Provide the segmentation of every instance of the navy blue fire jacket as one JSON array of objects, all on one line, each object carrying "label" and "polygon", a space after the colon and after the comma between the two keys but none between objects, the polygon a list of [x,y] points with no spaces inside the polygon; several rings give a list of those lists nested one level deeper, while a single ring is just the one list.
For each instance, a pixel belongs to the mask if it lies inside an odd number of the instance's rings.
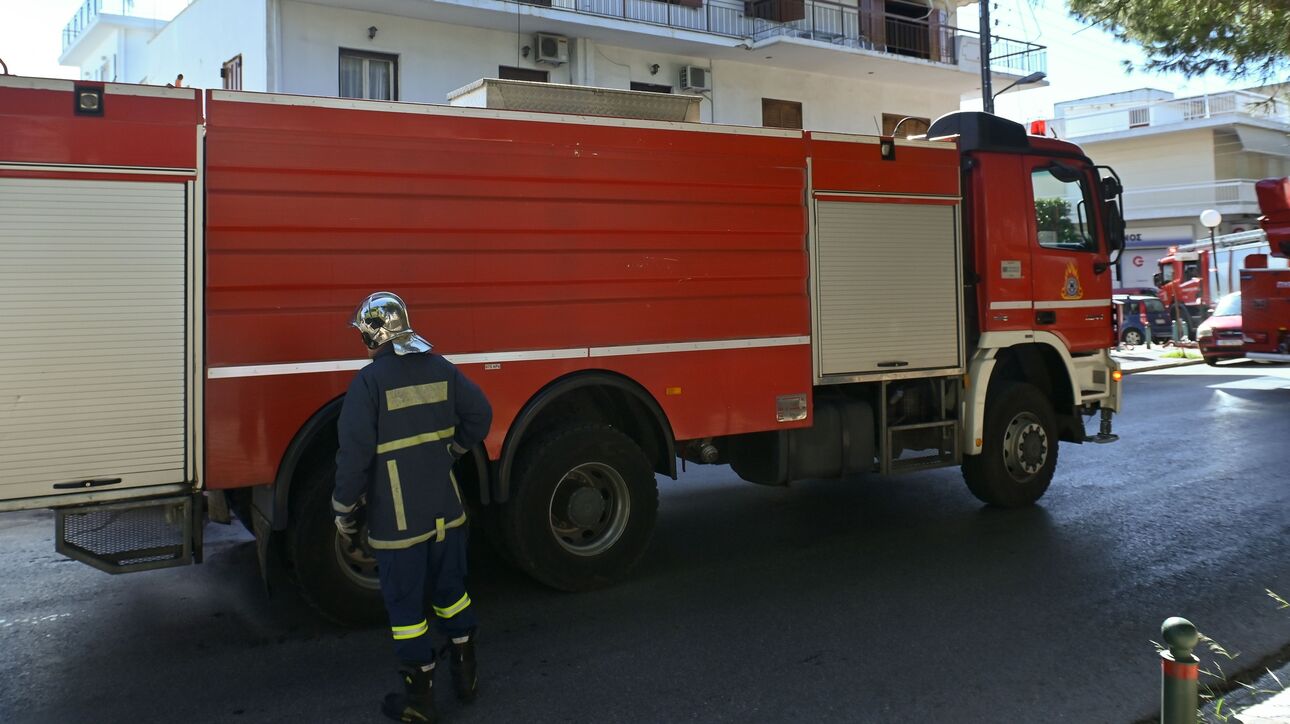
[{"label": "navy blue fire jacket", "polygon": [[404,548],[432,539],[442,540],[446,530],[466,523],[466,513],[452,469],[457,454],[483,441],[491,425],[492,409],[482,391],[444,358],[434,353],[395,354],[387,344],[369,365],[360,370],[347,390],[338,425],[339,446],[332,506],[337,515],[353,512],[366,498],[369,545],[378,549]]}]

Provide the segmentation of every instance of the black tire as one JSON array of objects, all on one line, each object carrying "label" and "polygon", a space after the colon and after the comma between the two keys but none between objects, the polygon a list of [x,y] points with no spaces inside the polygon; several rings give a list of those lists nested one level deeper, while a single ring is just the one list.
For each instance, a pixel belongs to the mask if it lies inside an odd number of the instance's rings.
[{"label": "black tire", "polygon": [[1219,359],[1212,357],[1207,356],[1203,357],[1205,364],[1209,366],[1214,367],[1218,366]]},{"label": "black tire", "polygon": [[[325,617],[337,623],[348,626],[367,626],[385,621],[383,603],[370,550],[359,549],[350,555],[371,560],[367,576],[359,573],[366,567],[347,562],[340,548],[344,545],[335,527],[331,505],[331,499],[334,483],[334,468],[326,466],[299,482],[304,486],[293,503],[288,534],[288,548],[298,586],[304,599]],[[365,539],[365,527],[360,530],[358,539]]]},{"label": "black tire", "polygon": [[623,577],[646,551],[657,515],[658,493],[652,465],[636,443],[621,432],[600,424],[565,428],[525,446],[518,455],[511,498],[501,509],[502,532],[512,559],[519,568],[542,583],[560,590],[577,591],[604,587]]},{"label": "black tire", "polygon": [[1004,382],[987,401],[982,453],[965,458],[962,468],[964,478],[972,494],[988,505],[1011,508],[1032,505],[1043,496],[1050,484],[1057,464],[1058,442],[1054,413],[1049,401],[1034,385],[1018,382]]},{"label": "black tire", "polygon": [[1142,331],[1136,328],[1129,327],[1122,331],[1121,338],[1122,342],[1127,345],[1136,346],[1144,344],[1146,338]]}]

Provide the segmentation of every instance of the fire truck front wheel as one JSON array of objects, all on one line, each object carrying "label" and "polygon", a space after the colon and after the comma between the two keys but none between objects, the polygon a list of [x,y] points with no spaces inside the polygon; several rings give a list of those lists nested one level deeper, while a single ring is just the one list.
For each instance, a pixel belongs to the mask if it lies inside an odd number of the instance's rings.
[{"label": "fire truck front wheel", "polygon": [[978,455],[967,456],[962,466],[963,475],[971,492],[985,504],[1013,508],[1031,505],[1044,495],[1051,482],[1057,464],[1058,444],[1055,417],[1050,401],[1032,384],[1012,381],[1002,384],[987,401],[982,452]]},{"label": "fire truck front wheel", "polygon": [[622,432],[604,425],[568,427],[524,446],[517,459],[515,484],[510,501],[501,508],[503,535],[515,563],[525,572],[551,587],[569,591],[588,590],[611,584],[623,576],[642,557],[650,539],[657,513],[658,493],[652,465],[639,446]]},{"label": "fire truck front wheel", "polygon": [[[328,619],[344,625],[363,626],[384,621],[384,610],[377,577],[375,559],[365,545],[356,545],[341,538],[336,529],[331,508],[331,493],[334,486],[334,469],[328,464],[301,481],[304,486],[293,503],[288,534],[288,546],[296,581],[305,600]],[[364,538],[364,531],[360,531],[359,539]]]}]

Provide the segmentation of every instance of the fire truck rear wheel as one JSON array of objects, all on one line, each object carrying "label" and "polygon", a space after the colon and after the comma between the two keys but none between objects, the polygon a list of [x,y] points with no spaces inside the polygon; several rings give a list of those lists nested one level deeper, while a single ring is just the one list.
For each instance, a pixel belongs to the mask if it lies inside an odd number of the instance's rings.
[{"label": "fire truck rear wheel", "polygon": [[299,589],[307,602],[327,618],[343,625],[364,626],[384,621],[384,612],[374,558],[364,546],[346,545],[337,533],[331,508],[331,495],[334,484],[334,469],[329,465],[299,482],[303,487],[293,505],[288,538],[289,551]]},{"label": "fire truck rear wheel", "polygon": [[515,484],[509,502],[501,508],[503,534],[516,566],[548,586],[567,591],[589,590],[611,584],[626,574],[646,550],[657,515],[658,491],[652,465],[637,444],[624,434],[605,425],[569,427],[526,445],[517,458]]},{"label": "fire truck rear wheel", "polygon": [[995,506],[1013,508],[1031,505],[1042,497],[1050,485],[1057,464],[1058,442],[1054,412],[1048,399],[1034,385],[1018,382],[1006,382],[987,400],[982,453],[964,458],[962,471],[970,491],[982,502]]}]

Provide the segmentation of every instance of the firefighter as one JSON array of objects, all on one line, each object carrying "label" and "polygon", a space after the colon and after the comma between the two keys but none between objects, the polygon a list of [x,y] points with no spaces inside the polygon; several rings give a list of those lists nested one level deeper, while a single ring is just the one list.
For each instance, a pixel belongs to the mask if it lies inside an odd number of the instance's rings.
[{"label": "firefighter", "polygon": [[485,438],[491,423],[492,410],[482,391],[443,357],[431,353],[432,345],[411,329],[405,304],[395,293],[379,292],[369,296],[358,306],[351,324],[360,332],[373,363],[360,370],[346,393],[338,425],[339,448],[332,504],[339,533],[352,546],[363,513],[368,541],[378,563],[380,581],[405,690],[385,696],[381,710],[392,719],[407,722],[436,721],[432,687],[436,655],[427,620],[433,616],[447,641],[440,652],[450,655],[450,669],[456,694],[464,703],[473,701],[477,693],[475,646],[477,619],[465,586],[467,541],[466,512],[452,469],[455,460]]}]

